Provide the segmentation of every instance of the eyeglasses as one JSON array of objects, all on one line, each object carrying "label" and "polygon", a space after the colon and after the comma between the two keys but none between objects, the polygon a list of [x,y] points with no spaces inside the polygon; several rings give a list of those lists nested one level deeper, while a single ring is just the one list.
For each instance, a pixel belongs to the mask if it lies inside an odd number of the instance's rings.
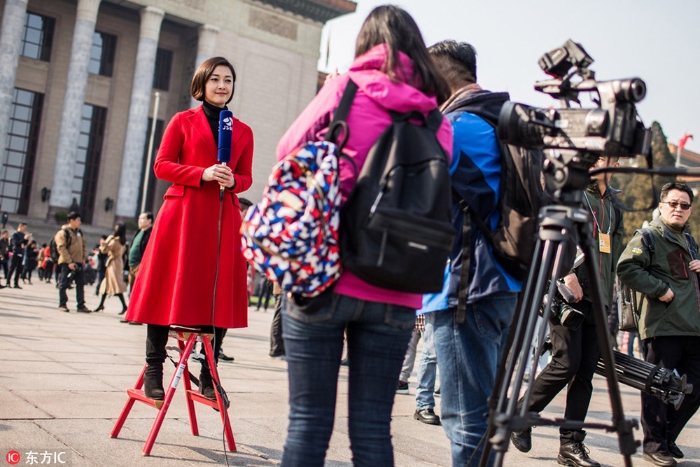
[{"label": "eyeglasses", "polygon": [[686,211],[690,209],[691,208],[691,204],[673,201],[669,202],[660,202],[666,204],[674,210],[678,208],[680,206],[681,210]]}]

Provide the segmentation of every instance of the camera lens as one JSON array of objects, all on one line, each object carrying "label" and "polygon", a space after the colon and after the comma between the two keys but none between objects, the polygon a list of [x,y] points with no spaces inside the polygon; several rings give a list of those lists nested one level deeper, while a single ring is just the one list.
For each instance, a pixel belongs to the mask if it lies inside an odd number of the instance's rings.
[{"label": "camera lens", "polygon": [[633,102],[638,102],[642,100],[645,96],[646,92],[646,86],[643,80],[636,78],[632,80],[630,87],[630,97]]},{"label": "camera lens", "polygon": [[646,86],[644,81],[639,78],[630,78],[632,79],[620,80],[619,83],[619,87],[616,93],[617,97],[620,101],[635,103],[639,102],[646,96]]}]

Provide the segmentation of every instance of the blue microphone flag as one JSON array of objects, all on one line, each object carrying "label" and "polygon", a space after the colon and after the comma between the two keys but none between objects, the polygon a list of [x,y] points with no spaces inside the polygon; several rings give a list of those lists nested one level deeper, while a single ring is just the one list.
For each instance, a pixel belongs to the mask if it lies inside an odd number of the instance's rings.
[{"label": "blue microphone flag", "polygon": [[219,117],[218,148],[218,163],[229,163],[231,155],[232,128],[233,124],[233,113],[229,110],[221,110]]}]

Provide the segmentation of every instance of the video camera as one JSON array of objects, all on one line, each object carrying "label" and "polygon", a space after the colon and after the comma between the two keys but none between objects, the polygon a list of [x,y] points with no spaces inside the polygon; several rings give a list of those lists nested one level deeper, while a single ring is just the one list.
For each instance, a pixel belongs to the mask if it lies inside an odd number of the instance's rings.
[{"label": "video camera", "polygon": [[[580,44],[568,40],[563,46],[544,54],[539,61],[540,67],[554,78],[535,83],[535,89],[560,100],[562,109],[533,107],[513,102],[504,103],[499,116],[498,137],[510,144],[528,149],[554,149],[555,155],[547,158],[545,173],[554,174],[548,182],[548,187],[554,190],[562,188],[569,182],[573,188],[585,188],[589,180],[585,172],[602,156],[631,157],[639,155],[648,156],[651,151],[651,130],[643,125],[637,118],[636,104],[646,96],[646,85],[642,79],[635,78],[596,82],[594,72],[588,68],[593,61]],[[579,98],[581,92],[598,93],[591,98],[598,107],[571,109],[571,101],[581,105]],[[569,180],[569,174],[555,174],[566,165],[580,169],[578,180]],[[572,81],[577,76],[580,80]]]},{"label": "video camera", "polygon": [[68,281],[73,281],[75,277],[76,273],[80,272],[83,268],[82,264],[76,263],[75,264],[75,268],[67,273],[66,277]]}]

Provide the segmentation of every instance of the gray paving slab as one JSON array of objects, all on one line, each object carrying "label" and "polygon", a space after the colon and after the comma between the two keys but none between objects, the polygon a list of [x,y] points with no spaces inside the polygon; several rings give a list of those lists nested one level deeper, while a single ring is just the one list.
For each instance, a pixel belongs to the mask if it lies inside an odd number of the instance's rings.
[{"label": "gray paving slab", "polygon": [[[29,401],[18,392],[12,392],[4,388],[0,388],[0,404],[2,416],[2,420],[11,420],[16,419],[21,420],[47,418],[54,418],[50,414],[38,407],[34,403]],[[0,438],[2,438],[2,434],[0,429]]]},{"label": "gray paving slab", "polygon": [[[140,455],[156,414],[156,409],[139,403],[135,404],[118,438],[110,439],[110,432],[127,399],[126,389],[132,387],[143,365],[146,327],[120,323],[120,305],[116,299],[107,300],[105,312],[91,314],[63,313],[57,310],[57,292],[54,285],[36,282],[21,289],[0,290],[0,460],[8,450],[61,451],[70,456],[69,466],[193,466],[226,465],[259,467],[279,464],[286,436],[288,408],[286,362],[268,358],[269,330],[272,312],[249,310],[249,328],[230,331],[224,343],[226,353],[235,357],[234,363],[220,362],[219,371],[232,403],[229,413],[238,449],[235,453],[223,453],[221,416],[207,407],[196,405],[196,413],[200,436],[192,436],[182,389],[175,396],[150,457]],[[415,375],[411,375],[409,395],[396,395],[391,432],[398,467],[451,466],[449,443],[441,427],[421,424],[412,418],[415,408]],[[342,368],[339,377],[336,419],[325,466],[351,467],[352,459],[347,432],[347,368]],[[555,465],[558,446],[558,429],[550,427],[536,427],[533,432],[533,450],[526,455],[510,448],[506,455],[504,465],[521,467]],[[590,429],[587,440],[592,456],[604,466],[623,466],[616,435]],[[700,415],[695,415],[677,442],[686,455],[680,466],[700,466]],[[596,376],[588,420],[609,423],[611,418],[609,400],[605,380]],[[622,386],[623,407],[628,416],[638,418],[640,407],[638,391]],[[561,393],[542,415],[561,418],[565,399]],[[88,307],[95,308],[99,300],[86,288]],[[634,465],[648,465],[638,452],[633,458]],[[173,375],[174,367],[166,362],[166,382]],[[200,365],[190,360],[190,370],[197,376]],[[635,439],[641,440],[641,430],[636,430]],[[70,294],[69,307],[76,308]]]}]

